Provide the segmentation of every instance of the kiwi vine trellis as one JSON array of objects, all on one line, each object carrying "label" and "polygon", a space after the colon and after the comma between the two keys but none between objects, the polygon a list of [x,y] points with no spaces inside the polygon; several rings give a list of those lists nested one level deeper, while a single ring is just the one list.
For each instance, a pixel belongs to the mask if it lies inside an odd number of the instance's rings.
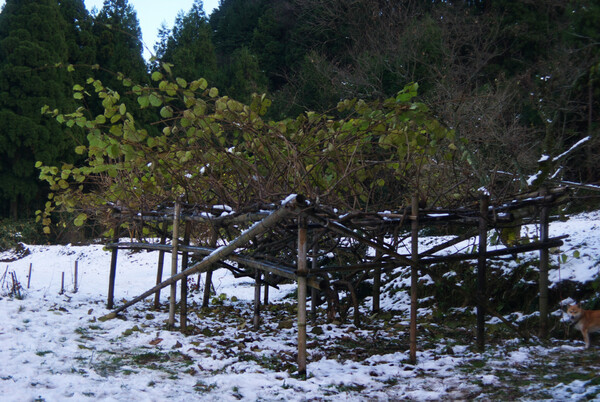
[{"label": "kiwi vine trellis", "polygon": [[[548,306],[548,249],[562,245],[563,236],[552,238],[548,237],[549,209],[569,199],[569,187],[562,186],[514,196],[510,201],[496,204],[486,196],[481,197],[479,203],[455,209],[429,209],[419,207],[418,199],[414,196],[411,206],[392,211],[373,213],[357,212],[341,213],[334,208],[322,205],[298,195],[291,195],[279,205],[257,205],[242,211],[233,211],[224,206],[214,206],[210,211],[179,202],[166,206],[159,206],[151,211],[132,211],[114,206],[113,217],[115,239],[106,246],[112,250],[108,295],[108,308],[115,310],[104,318],[111,318],[138,302],[154,295],[158,308],[160,291],[167,286],[171,288],[169,325],[175,327],[176,284],[181,281],[180,312],[180,328],[184,332],[187,326],[187,280],[190,275],[205,273],[203,306],[207,306],[210,298],[211,278],[214,269],[225,268],[237,276],[247,276],[255,279],[254,327],[258,330],[261,304],[261,285],[264,285],[264,301],[268,302],[268,289],[284,281],[296,281],[298,286],[298,373],[306,374],[307,287],[311,287],[311,316],[317,315],[315,299],[324,293],[330,320],[337,313],[346,314],[352,306],[355,325],[360,326],[356,286],[368,278],[373,278],[373,311],[379,311],[382,272],[392,273],[395,267],[411,266],[410,360],[416,363],[417,303],[417,288],[418,272],[429,274],[434,281],[447,281],[444,277],[428,267],[432,264],[453,261],[477,260],[477,346],[483,350],[485,343],[484,323],[486,314],[494,315],[522,337],[529,336],[495,311],[486,295],[486,260],[491,257],[540,250],[539,304],[540,308],[540,335],[547,336]],[[113,300],[118,249],[139,249],[159,251],[156,286],[115,309]],[[489,229],[512,231],[527,223],[540,224],[538,240],[488,251],[486,246]],[[454,238],[426,250],[418,250],[419,229],[444,225],[460,233]],[[119,229],[125,221],[130,229],[150,226],[155,233],[162,233],[160,242],[119,242]],[[476,252],[457,252],[434,255],[470,238],[479,238]],[[162,280],[165,253],[171,253],[172,261],[170,278]],[[348,291],[350,304],[340,308],[338,291],[342,289]],[[338,265],[329,264],[329,255],[338,256]],[[181,271],[177,273],[177,258],[182,257]],[[191,238],[194,231],[199,241],[192,243]],[[183,236],[179,234],[179,226],[184,227]],[[465,292],[460,287],[453,285],[456,291]],[[365,252],[370,248],[375,250],[375,254]],[[401,249],[411,250],[402,254]]]}]

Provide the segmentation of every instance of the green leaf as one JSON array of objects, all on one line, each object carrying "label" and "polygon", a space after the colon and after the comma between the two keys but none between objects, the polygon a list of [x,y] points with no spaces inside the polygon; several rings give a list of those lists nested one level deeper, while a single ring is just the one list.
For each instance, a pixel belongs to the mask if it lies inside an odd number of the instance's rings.
[{"label": "green leaf", "polygon": [[187,81],[185,79],[181,78],[176,78],[176,81],[178,85],[182,88],[186,88],[187,86]]},{"label": "green leaf", "polygon": [[219,94],[218,88],[212,87],[209,92],[209,96],[212,98],[214,98],[218,96]]},{"label": "green leaf", "polygon": [[165,118],[169,118],[173,116],[173,114],[169,107],[165,106],[166,107],[161,108],[160,113],[161,117]]},{"label": "green leaf", "polygon": [[75,226],[79,227],[82,226],[87,219],[87,215],[85,213],[81,213],[75,218],[74,222]]},{"label": "green leaf", "polygon": [[149,97],[149,101],[152,106],[157,107],[161,105],[162,105],[162,101],[157,95],[153,94],[152,93]]},{"label": "green leaf", "polygon": [[157,71],[156,71],[151,75],[151,79],[156,82],[162,80],[163,78],[163,74]]},{"label": "green leaf", "polygon": [[141,108],[145,108],[149,106],[150,104],[149,96],[139,96],[137,100],[141,107]]}]

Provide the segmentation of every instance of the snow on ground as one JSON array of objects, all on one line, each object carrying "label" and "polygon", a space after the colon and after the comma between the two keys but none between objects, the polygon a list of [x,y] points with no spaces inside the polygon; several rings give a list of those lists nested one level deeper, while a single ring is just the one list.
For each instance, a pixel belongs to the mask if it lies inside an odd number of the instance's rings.
[{"label": "snow on ground", "polygon": [[[418,363],[412,366],[408,360],[408,294],[405,288],[386,296],[381,306],[401,312],[386,322],[369,318],[365,330],[346,324],[327,324],[321,320],[309,327],[308,377],[304,379],[295,374],[296,330],[293,300],[284,297],[295,289],[293,285],[285,285],[278,291],[271,289],[270,296],[274,304],[264,308],[262,329],[256,332],[251,329],[253,285],[249,279],[236,279],[224,270],[217,271],[213,278],[217,294],[216,307],[206,311],[199,308],[200,293],[193,294],[189,313],[194,332],[188,336],[166,329],[167,312],[151,310],[151,299],[130,308],[120,318],[104,321],[98,319],[109,312],[106,307],[110,253],[98,245],[68,246],[26,246],[31,253],[16,261],[0,265],[2,291],[0,299],[0,401],[127,400],[151,401],[200,399],[205,400],[394,400],[487,399],[486,395],[515,397],[502,391],[509,376],[526,377],[528,381],[514,389],[526,389],[523,399],[589,399],[600,393],[598,345],[590,354],[582,351],[583,342],[554,340],[548,345],[526,344],[510,339],[480,354],[472,349],[472,337],[456,338],[432,337],[441,327],[434,324],[420,324]],[[567,279],[585,282],[599,277],[600,213],[587,213],[551,225],[550,236],[570,234],[560,252],[568,256],[567,260],[550,273],[552,283]],[[157,253],[120,251],[116,278],[115,301],[118,306],[154,286]],[[12,272],[24,288],[22,300],[8,295]],[[568,366],[564,360],[570,356],[587,363],[582,367]],[[78,265],[78,291],[73,293],[75,261]],[[59,295],[63,271],[65,276],[65,293]],[[168,289],[164,289],[161,298],[163,305],[167,302]],[[564,380],[565,366],[575,374]],[[32,268],[29,290],[27,284],[30,264]],[[419,311],[423,317],[430,313],[426,308]],[[363,317],[367,315],[369,305],[364,305]],[[561,254],[552,254],[557,262]]]}]

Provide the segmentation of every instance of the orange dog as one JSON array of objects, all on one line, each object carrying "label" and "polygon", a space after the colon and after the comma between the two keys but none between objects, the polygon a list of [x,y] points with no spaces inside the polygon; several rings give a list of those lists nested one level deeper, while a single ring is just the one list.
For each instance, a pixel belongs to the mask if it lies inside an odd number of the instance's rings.
[{"label": "orange dog", "polygon": [[600,331],[600,310],[585,310],[581,308],[579,304],[573,304],[568,306],[567,313],[570,320],[575,327],[580,330],[583,336],[585,344],[587,350],[590,346],[589,333]]}]

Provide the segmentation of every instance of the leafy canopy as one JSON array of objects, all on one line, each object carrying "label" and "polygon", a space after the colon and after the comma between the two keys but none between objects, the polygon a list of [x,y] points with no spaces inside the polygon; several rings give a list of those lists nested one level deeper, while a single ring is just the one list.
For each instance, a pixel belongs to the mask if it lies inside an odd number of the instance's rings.
[{"label": "leafy canopy", "polygon": [[[381,101],[343,100],[331,114],[309,112],[279,121],[266,121],[265,115],[272,102],[264,95],[254,95],[248,105],[222,95],[203,78],[191,81],[170,76],[171,65],[163,64],[163,72],[153,72],[153,85],[140,86],[121,76],[125,90],[137,97],[137,108],[157,110],[160,117],[152,122],[138,122],[116,91],[107,88],[94,78],[89,78],[85,86],[74,85],[74,98],[83,101],[90,97],[99,98],[104,108],[104,113],[89,117],[83,107],[66,114],[46,108],[46,112],[68,127],[78,126],[87,130],[87,141],[76,148],[76,152],[87,157],[85,165],[46,166],[39,161],[40,178],[48,182],[52,191],[44,212],[38,212],[50,232],[50,214],[58,210],[70,212],[79,211],[75,224],[82,224],[89,216],[97,216],[117,203],[135,210],[156,208],[159,204],[183,197],[186,202],[202,206],[225,204],[240,209],[261,203],[278,202],[290,193],[299,193],[325,204],[344,209],[380,210],[398,207],[416,191],[425,197],[452,196],[451,188],[457,189],[449,179],[457,145],[454,133],[439,123],[424,104],[413,101],[417,94],[417,84],[408,85],[394,97]],[[146,128],[150,125],[161,127],[157,134],[151,135]]]}]

